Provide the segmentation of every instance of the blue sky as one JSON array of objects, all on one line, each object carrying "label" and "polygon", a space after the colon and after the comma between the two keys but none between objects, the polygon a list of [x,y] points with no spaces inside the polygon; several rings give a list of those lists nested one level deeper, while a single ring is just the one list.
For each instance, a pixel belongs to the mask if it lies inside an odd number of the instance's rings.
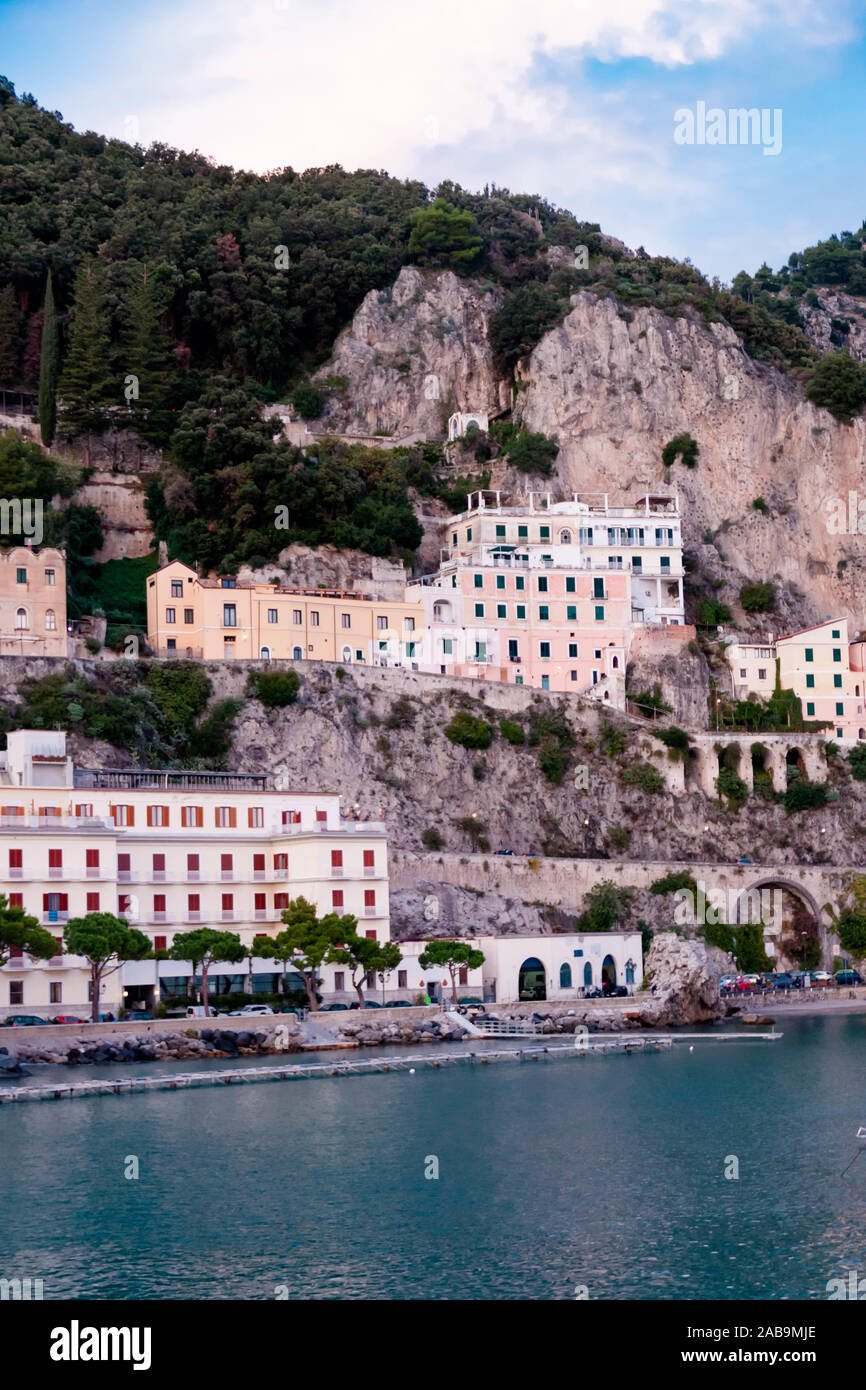
[{"label": "blue sky", "polygon": [[[844,228],[855,230],[866,216],[862,122],[866,84],[866,7],[858,0],[547,0],[535,5],[515,0],[272,0],[143,0],[127,7],[114,0],[0,0],[0,72],[80,129],[199,150],[221,161],[257,170],[339,163],[348,168],[373,167],[433,184],[446,177],[478,189],[488,182],[542,195],[633,245],[691,260],[706,273],[728,280],[740,269],[782,264],[792,251]],[[768,157],[759,145],[676,144],[674,112],[709,107],[781,110],[781,151]]]}]

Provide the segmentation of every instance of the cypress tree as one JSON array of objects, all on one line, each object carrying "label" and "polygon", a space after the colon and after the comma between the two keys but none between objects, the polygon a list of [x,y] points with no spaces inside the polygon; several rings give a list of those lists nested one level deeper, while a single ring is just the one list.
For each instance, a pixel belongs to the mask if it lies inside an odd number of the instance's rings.
[{"label": "cypress tree", "polygon": [[56,425],[56,400],[59,351],[58,332],[54,301],[51,271],[48,271],[43,309],[39,375],[38,415],[43,445],[50,446],[54,440]]},{"label": "cypress tree", "polygon": [[21,317],[16,300],[13,287],[10,283],[4,289],[0,298],[0,386],[15,386],[19,383],[20,327]]},{"label": "cypress tree", "polygon": [[167,442],[171,422],[168,404],[172,387],[172,358],[170,337],[163,323],[164,298],[153,275],[146,265],[133,265],[126,302],[126,322],[124,327],[121,359],[124,375],[136,377],[138,395],[129,399],[131,422],[138,431],[157,444]]},{"label": "cypress tree", "polygon": [[120,403],[121,398],[111,373],[110,358],[111,347],[103,275],[96,265],[87,265],[76,276],[72,325],[68,350],[60,382],[61,414],[64,431],[72,438],[102,432],[106,423],[106,407],[115,400]]}]

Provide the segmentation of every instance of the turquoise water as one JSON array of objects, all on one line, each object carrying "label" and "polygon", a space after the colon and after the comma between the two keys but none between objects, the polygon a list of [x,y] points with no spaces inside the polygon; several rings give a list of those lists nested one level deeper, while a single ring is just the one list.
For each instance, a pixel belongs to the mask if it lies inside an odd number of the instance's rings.
[{"label": "turquoise water", "polygon": [[[681,1045],[659,1054],[454,1068],[246,1087],[151,1093],[9,1107],[0,1110],[4,1197],[0,1219],[0,1276],[43,1278],[45,1298],[244,1299],[296,1298],[573,1299],[577,1285],[599,1299],[825,1299],[827,1279],[866,1264],[866,1153],[841,1177],[859,1148],[853,1134],[866,1120],[866,1017],[785,1019],[783,1042]],[[117,1067],[63,1070],[64,1080],[118,1073]],[[723,1177],[728,1155],[739,1159],[739,1179]],[[139,1160],[138,1180],[123,1176],[131,1155]]]}]

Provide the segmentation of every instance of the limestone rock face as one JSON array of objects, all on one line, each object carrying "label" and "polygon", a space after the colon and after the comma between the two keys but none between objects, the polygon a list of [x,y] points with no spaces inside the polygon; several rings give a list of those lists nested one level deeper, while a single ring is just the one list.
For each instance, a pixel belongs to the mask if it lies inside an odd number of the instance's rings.
[{"label": "limestone rock face", "polygon": [[316,427],[351,433],[418,434],[423,438],[442,439],[449,414],[456,410],[498,410],[508,404],[507,387],[497,379],[487,338],[488,319],[501,302],[501,293],[458,278],[453,272],[424,273],[413,267],[404,267],[391,288],[367,293],[349,328],[336,341],[332,359],[313,379],[319,383],[342,376],[349,384],[344,390],[330,390],[328,410]]},{"label": "limestone rock face", "polygon": [[[818,306],[810,307],[801,302],[800,310],[807,337],[820,352],[834,351],[841,345],[860,361],[866,361],[866,314],[863,300],[844,293],[826,289],[818,290]],[[839,326],[846,324],[848,332],[839,332]]]},{"label": "limestone rock face", "polygon": [[655,935],[645,966],[646,972],[652,972],[652,983],[656,992],[651,1003],[641,1011],[641,1021],[649,1026],[676,1026],[709,1021],[722,1015],[719,997],[720,969],[703,942],[681,938],[672,932]]}]

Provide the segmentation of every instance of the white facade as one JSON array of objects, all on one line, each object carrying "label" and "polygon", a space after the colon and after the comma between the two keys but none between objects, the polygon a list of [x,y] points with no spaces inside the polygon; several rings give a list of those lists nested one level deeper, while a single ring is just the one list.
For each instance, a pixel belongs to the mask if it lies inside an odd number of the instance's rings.
[{"label": "white facade", "polygon": [[488,414],[484,412],[455,412],[448,420],[448,441],[452,442],[459,438],[464,437],[471,425],[475,425],[479,430],[486,433],[488,429]]}]

